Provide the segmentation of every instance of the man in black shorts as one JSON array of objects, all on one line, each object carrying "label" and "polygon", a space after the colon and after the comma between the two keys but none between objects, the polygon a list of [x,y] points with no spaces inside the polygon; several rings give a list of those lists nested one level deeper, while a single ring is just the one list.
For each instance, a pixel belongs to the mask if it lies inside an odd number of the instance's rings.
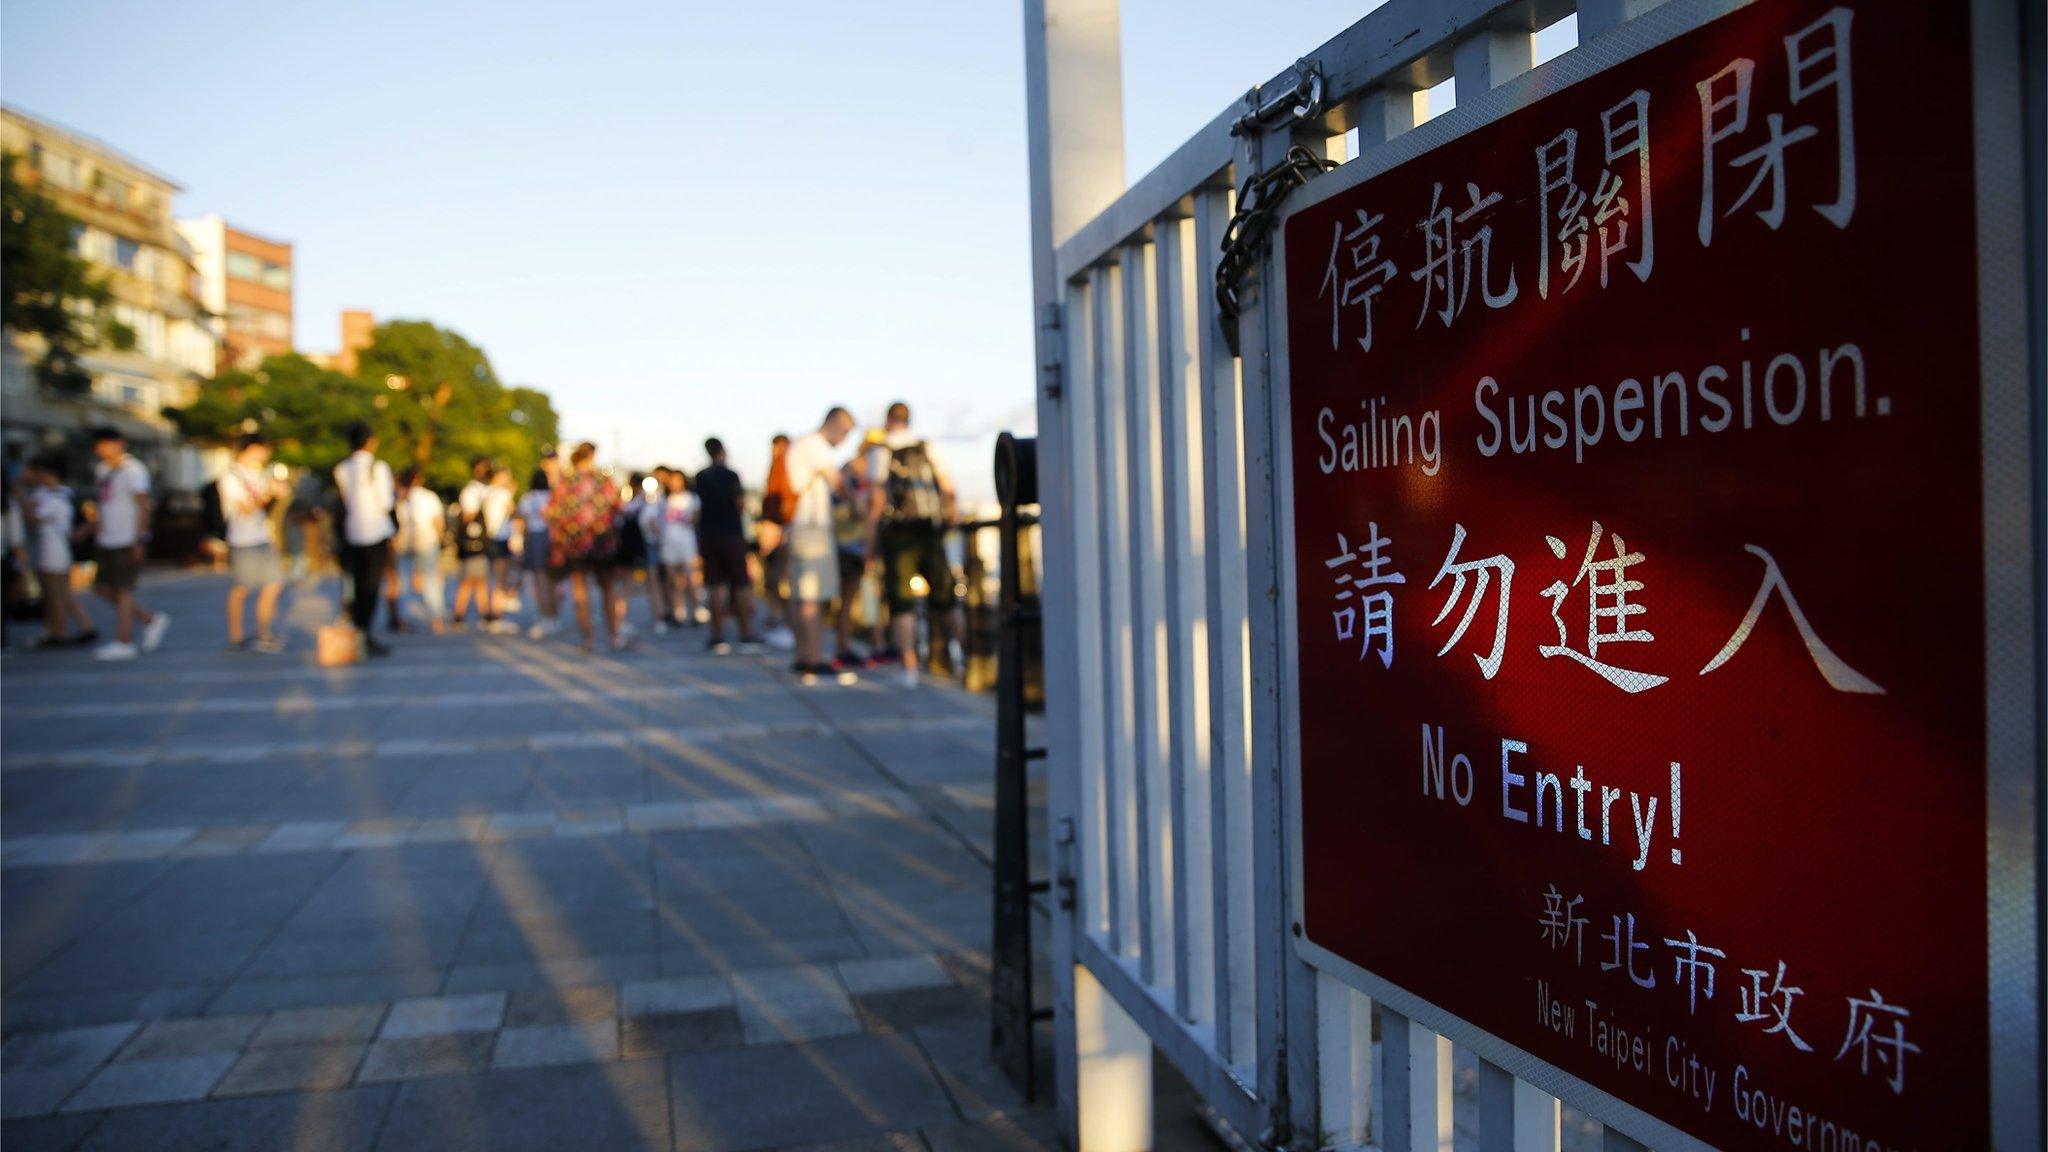
[{"label": "man in black shorts", "polygon": [[743,487],[737,474],[726,465],[726,449],[718,438],[710,438],[703,446],[712,463],[695,476],[695,488],[701,503],[697,531],[702,573],[711,611],[711,630],[707,647],[720,656],[733,650],[724,638],[728,617],[736,617],[740,644],[752,646],[761,643],[753,630],[753,609],[747,547],[742,522]]}]

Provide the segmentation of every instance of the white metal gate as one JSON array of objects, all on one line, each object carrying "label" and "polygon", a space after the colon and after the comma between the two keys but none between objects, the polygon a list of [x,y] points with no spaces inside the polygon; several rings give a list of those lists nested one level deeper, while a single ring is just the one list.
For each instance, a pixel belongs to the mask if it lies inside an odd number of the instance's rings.
[{"label": "white metal gate", "polygon": [[[1268,336],[1280,323],[1269,294],[1248,294],[1237,356],[1227,347],[1213,293],[1220,241],[1233,209],[1233,184],[1275,165],[1294,143],[1335,160],[1366,153],[1418,124],[1425,90],[1451,79],[1460,107],[1532,67],[1533,33],[1572,15],[1583,45],[1661,7],[1652,0],[1392,0],[1217,117],[1135,185],[1124,185],[1116,0],[1026,0],[1035,295],[1039,333],[1039,478],[1043,504],[1052,866],[1077,889],[1073,916],[1055,916],[1052,935],[1058,1093],[1068,1136],[1089,1152],[1149,1147],[1150,1060],[1156,1044],[1237,1138],[1267,1147],[1450,1150],[1455,1132],[1452,1042],[1304,965],[1292,948],[1280,701],[1281,554]],[[1559,1149],[1561,1103],[1496,1065],[1476,1062],[1476,1141],[1489,1152]],[[1608,1150],[1642,1147],[1610,1129],[1596,1138]],[[2026,1124],[2039,1131],[2038,1095]]]}]

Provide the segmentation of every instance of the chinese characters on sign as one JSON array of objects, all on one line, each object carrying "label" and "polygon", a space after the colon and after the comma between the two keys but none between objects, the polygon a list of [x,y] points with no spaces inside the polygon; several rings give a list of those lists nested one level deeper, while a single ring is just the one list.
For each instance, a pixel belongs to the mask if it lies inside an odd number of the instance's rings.
[{"label": "chinese characters on sign", "polygon": [[1487,123],[1444,122],[1441,141],[1388,170],[1341,169],[1311,185],[1284,225],[1303,937],[1311,961],[1391,983],[1716,1148],[1979,1148],[1989,1140],[1984,891],[1984,576],[1969,84],[1931,90],[1920,77],[1969,73],[1969,33],[1949,8],[1852,0],[1758,0],[1570,85],[1532,81],[1530,102]]}]

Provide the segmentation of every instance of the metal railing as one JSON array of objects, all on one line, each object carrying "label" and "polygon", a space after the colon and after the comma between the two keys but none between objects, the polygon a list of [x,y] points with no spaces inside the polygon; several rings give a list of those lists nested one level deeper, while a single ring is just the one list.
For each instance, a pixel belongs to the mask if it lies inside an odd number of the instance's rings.
[{"label": "metal railing", "polygon": [[[1059,1093],[1067,1135],[1085,1150],[1142,1147],[1150,1137],[1149,1105],[1125,1098],[1146,1088],[1155,1045],[1237,1138],[1269,1147],[1450,1150],[1454,1134],[1453,1066],[1474,1067],[1447,1039],[1306,966],[1291,947],[1278,631],[1282,628],[1274,399],[1265,354],[1279,317],[1255,285],[1276,272],[1267,256],[1240,317],[1238,356],[1227,346],[1213,289],[1236,184],[1275,165],[1297,143],[1335,161],[1370,151],[1419,123],[1423,92],[1449,79],[1461,107],[1532,66],[1534,32],[1573,15],[1582,44],[1658,6],[1651,0],[1391,0],[1216,117],[1143,178],[1123,188],[1120,139],[1094,105],[1117,100],[1114,4],[1095,0],[1026,0],[1040,373],[1039,425],[1047,620],[1046,672],[1054,867],[1078,889],[1075,916],[1052,931]],[[1497,1066],[1479,1060],[1469,1086],[1481,1149],[1530,1152],[1561,1148],[1561,1103]],[[1642,1146],[1611,1129],[1597,1137],[1611,1151]]]}]

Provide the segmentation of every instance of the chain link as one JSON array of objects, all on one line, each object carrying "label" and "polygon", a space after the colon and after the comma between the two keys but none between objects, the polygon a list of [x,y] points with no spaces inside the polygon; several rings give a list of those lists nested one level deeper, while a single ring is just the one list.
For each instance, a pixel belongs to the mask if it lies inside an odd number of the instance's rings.
[{"label": "chain link", "polygon": [[1239,355],[1239,286],[1254,269],[1267,244],[1283,203],[1291,192],[1326,171],[1336,168],[1339,163],[1319,157],[1306,147],[1298,144],[1291,146],[1279,165],[1245,179],[1238,191],[1236,209],[1225,231],[1216,276],[1216,298],[1221,326],[1232,355]]}]

